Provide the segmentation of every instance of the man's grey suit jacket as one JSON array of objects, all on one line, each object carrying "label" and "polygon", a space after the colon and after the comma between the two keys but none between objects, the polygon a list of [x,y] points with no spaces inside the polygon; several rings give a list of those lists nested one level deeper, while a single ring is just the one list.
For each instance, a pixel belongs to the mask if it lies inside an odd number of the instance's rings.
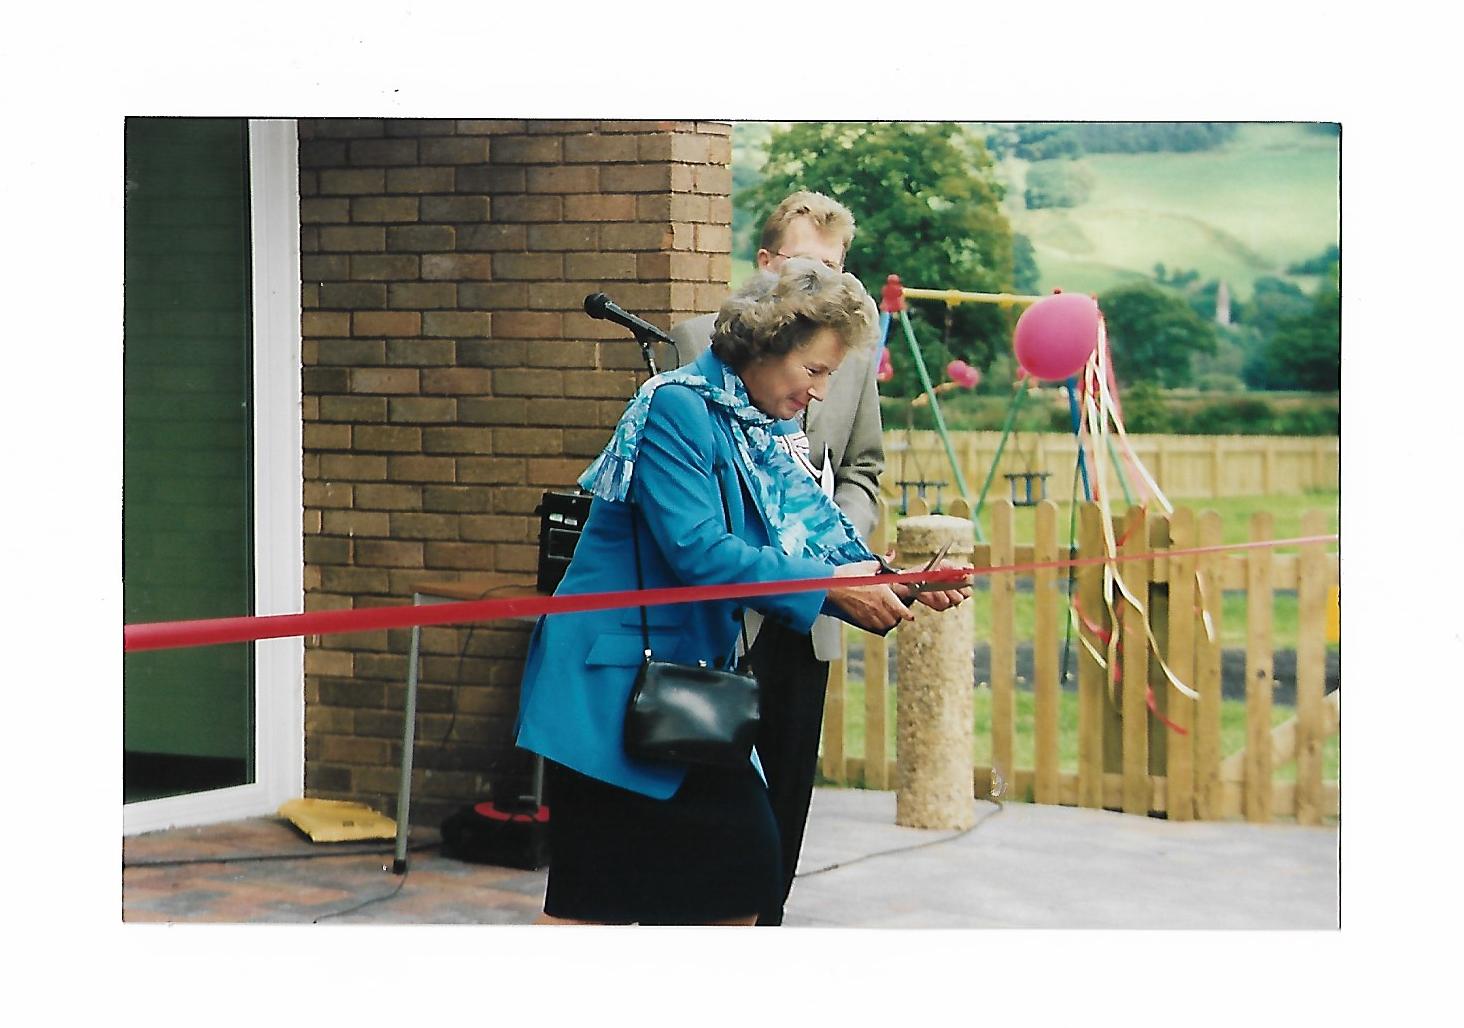
[{"label": "man's grey suit jacket", "polygon": [[[881,419],[872,350],[852,350],[830,378],[826,399],[809,406],[805,427],[810,443],[810,460],[822,469],[825,459],[834,467],[834,500],[867,541],[876,525],[879,478],[884,469]],[[691,362],[708,347],[716,315],[707,314],[679,323],[670,330],[682,365]],[[836,657],[842,624],[833,618],[819,617],[813,633],[815,655],[824,660]],[[749,618],[749,631],[753,629],[753,618]]]}]

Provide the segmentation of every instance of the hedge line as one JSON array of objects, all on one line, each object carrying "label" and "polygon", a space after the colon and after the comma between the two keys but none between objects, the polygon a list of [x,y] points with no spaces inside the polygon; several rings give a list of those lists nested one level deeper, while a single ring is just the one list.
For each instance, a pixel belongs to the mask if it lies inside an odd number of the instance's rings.
[{"label": "hedge line", "polygon": [[[1297,396],[1293,394],[1266,395],[1253,393],[1208,397],[1171,397],[1136,386],[1121,397],[1126,430],[1135,434],[1331,436],[1340,434],[1340,400],[1334,395]],[[947,428],[952,431],[1001,431],[1009,410],[1009,398],[1001,396],[958,394],[941,397],[941,412]],[[1022,404],[1012,430],[1019,432],[1071,432],[1071,423],[1065,392],[1045,388]],[[901,428],[934,429],[934,418],[927,404],[912,410],[908,398],[881,397],[882,418],[887,431]]]}]

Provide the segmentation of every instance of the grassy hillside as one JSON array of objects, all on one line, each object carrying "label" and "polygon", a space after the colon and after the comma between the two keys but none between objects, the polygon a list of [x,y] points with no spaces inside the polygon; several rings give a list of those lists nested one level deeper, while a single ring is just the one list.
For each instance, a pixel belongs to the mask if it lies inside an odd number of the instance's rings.
[{"label": "grassy hillside", "polygon": [[[1122,280],[1150,276],[1159,262],[1171,270],[1196,269],[1203,279],[1217,278],[1228,283],[1233,295],[1248,299],[1256,276],[1284,275],[1286,266],[1313,256],[1339,240],[1339,154],[1336,137],[1299,124],[1248,124],[1240,127],[1233,142],[1215,150],[1197,153],[1103,154],[1080,158],[1093,177],[1093,191],[1085,203],[1074,208],[1027,211],[1022,203],[1027,163],[1011,158],[1000,167],[1008,186],[1007,213],[1015,231],[1027,234],[1035,246],[1043,291],[1056,286],[1076,291],[1099,291]],[[1309,292],[1316,281],[1295,276],[1296,283]]]},{"label": "grassy hillside", "polygon": [[[1015,231],[1027,234],[1035,246],[1043,292],[1057,286],[1073,291],[1096,292],[1127,279],[1151,277],[1155,265],[1162,262],[1170,271],[1196,269],[1203,279],[1219,278],[1241,299],[1249,298],[1255,277],[1284,274],[1286,265],[1312,257],[1339,241],[1338,138],[1302,124],[1255,124],[1242,125],[1225,147],[1197,153],[1098,154],[1080,158],[1093,177],[1092,193],[1081,207],[1027,211],[1023,199],[1028,162],[1011,158],[998,168],[1007,185],[1007,213]],[[734,127],[734,178],[740,187],[760,178],[762,155],[772,128],[768,123],[740,123]],[[761,212],[735,212],[734,286],[748,273],[753,224]],[[1309,293],[1315,280],[1299,276],[1293,280]],[[962,283],[929,283],[933,286],[961,287]]]}]

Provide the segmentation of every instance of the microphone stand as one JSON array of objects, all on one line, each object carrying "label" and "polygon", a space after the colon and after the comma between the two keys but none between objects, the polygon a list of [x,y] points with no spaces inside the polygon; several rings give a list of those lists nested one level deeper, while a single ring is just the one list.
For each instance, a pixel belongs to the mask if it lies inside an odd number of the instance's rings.
[{"label": "microphone stand", "polygon": [[655,359],[653,344],[655,337],[647,333],[639,331],[633,331],[634,336],[641,349],[643,357],[647,366],[650,376],[654,377],[658,372]]}]

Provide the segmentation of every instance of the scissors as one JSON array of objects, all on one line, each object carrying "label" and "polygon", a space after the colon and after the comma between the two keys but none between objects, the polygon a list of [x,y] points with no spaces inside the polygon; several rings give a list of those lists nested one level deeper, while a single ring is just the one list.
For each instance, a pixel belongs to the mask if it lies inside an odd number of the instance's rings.
[{"label": "scissors", "polygon": [[[952,545],[952,541],[948,540],[921,570],[926,571],[931,571],[945,558]],[[911,594],[902,601],[907,607],[912,606],[920,592],[924,590],[926,583],[906,583]],[[940,588],[947,588],[943,584]]]}]

